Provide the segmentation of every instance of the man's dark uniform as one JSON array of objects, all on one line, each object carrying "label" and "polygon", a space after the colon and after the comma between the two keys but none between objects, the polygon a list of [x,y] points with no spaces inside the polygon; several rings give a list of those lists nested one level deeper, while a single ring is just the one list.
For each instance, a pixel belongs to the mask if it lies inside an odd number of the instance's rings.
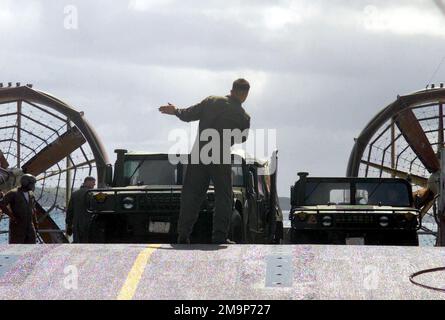
[{"label": "man's dark uniform", "polygon": [[[36,231],[34,225],[36,217],[34,212],[35,208],[35,197],[32,191],[25,192],[20,188],[9,191],[6,195],[5,195],[0,206],[5,207],[9,206],[12,212],[13,218],[9,222],[9,244],[36,244]],[[25,193],[29,194],[27,200]]]},{"label": "man's dark uniform", "polygon": [[66,226],[72,226],[73,230],[73,243],[88,243],[88,235],[91,218],[90,214],[87,211],[86,199],[86,195],[89,189],[85,186],[81,186],[80,189],[73,192],[68,206],[66,217]]},{"label": "man's dark uniform", "polygon": [[[202,164],[201,159],[198,164],[194,163],[188,165],[181,198],[180,217],[178,223],[178,233],[180,239],[188,239],[198,218],[200,209],[211,180],[215,188],[215,212],[213,220],[213,226],[212,243],[222,243],[226,241],[232,212],[232,172],[230,163],[222,163],[224,153],[230,153],[230,147],[235,141],[230,142],[228,146],[219,141],[221,147],[220,152],[220,164]],[[192,152],[192,162],[194,153],[200,151],[205,143],[199,141],[200,134],[206,129],[213,129],[217,130],[222,141],[223,129],[238,129],[242,131],[250,128],[250,118],[237,99],[230,96],[222,97],[210,96],[200,103],[189,108],[176,110],[176,116],[180,119],[187,122],[199,120],[199,135]],[[244,142],[248,137],[244,136],[242,140],[236,142]]]}]

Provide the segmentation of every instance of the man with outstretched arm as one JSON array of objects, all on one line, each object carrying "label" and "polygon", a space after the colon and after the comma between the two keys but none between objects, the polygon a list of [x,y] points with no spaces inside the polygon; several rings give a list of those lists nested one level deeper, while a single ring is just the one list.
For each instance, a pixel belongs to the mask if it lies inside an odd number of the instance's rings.
[{"label": "man with outstretched arm", "polygon": [[[227,239],[229,226],[232,214],[233,197],[232,184],[232,174],[230,148],[233,144],[243,142],[247,139],[247,135],[243,135],[239,142],[231,138],[229,142],[225,143],[224,138],[227,131],[247,132],[250,127],[250,117],[242,107],[249,93],[250,85],[245,79],[238,79],[233,84],[231,94],[223,97],[211,96],[190,108],[180,109],[170,103],[159,108],[162,114],[175,115],[181,120],[186,122],[199,121],[199,134],[192,151],[191,162],[188,166],[182,191],[180,214],[178,224],[178,243],[190,243],[190,238],[194,225],[198,218],[201,206],[206,194],[211,180],[215,188],[215,211],[213,219],[212,242],[216,244],[233,243]],[[218,139],[217,148],[210,148],[209,152],[203,155],[201,152],[208,142],[215,145],[213,140],[206,142],[208,139],[204,138],[209,132],[213,139],[217,132]],[[198,158],[197,164],[192,160]]]}]

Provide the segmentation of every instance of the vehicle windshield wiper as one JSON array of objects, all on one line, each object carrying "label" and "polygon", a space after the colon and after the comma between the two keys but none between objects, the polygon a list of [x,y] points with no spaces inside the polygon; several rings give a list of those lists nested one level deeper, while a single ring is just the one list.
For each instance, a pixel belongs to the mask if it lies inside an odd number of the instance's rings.
[{"label": "vehicle windshield wiper", "polygon": [[[376,186],[368,196],[368,203],[370,198],[371,200],[373,195],[382,184],[384,182],[379,182]],[[376,203],[379,205],[382,203],[380,202]]]},{"label": "vehicle windshield wiper", "polygon": [[142,160],[138,163],[138,165],[133,172],[129,179],[130,184],[132,179],[136,173],[140,168],[142,165],[146,160],[144,159]]},{"label": "vehicle windshield wiper", "polygon": [[311,196],[319,186],[321,183],[322,182],[318,182],[312,190],[307,196],[305,195],[304,201],[307,202],[305,201],[311,197]]}]

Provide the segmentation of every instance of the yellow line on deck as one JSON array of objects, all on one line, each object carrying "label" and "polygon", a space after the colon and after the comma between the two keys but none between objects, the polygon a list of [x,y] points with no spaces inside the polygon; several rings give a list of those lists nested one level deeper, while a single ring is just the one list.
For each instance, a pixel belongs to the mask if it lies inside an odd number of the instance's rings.
[{"label": "yellow line on deck", "polygon": [[134,296],[136,292],[139,283],[141,279],[146,266],[150,258],[154,251],[162,245],[151,245],[142,251],[137,257],[130,271],[124,284],[121,289],[119,294],[116,300],[131,300]]}]

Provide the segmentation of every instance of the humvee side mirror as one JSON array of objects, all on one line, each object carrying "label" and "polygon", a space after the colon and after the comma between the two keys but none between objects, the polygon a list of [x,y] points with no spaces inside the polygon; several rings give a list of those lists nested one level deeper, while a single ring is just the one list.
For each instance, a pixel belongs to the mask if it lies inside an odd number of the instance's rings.
[{"label": "humvee side mirror", "polygon": [[247,182],[247,186],[248,192],[250,195],[255,196],[255,190],[254,186],[255,186],[254,180],[254,176],[253,172],[249,171]]},{"label": "humvee side mirror", "polygon": [[306,172],[300,172],[298,173],[299,179],[297,182],[294,186],[293,191],[295,204],[301,206],[305,203],[305,192],[307,180],[308,175],[310,174]]},{"label": "humvee side mirror", "polygon": [[111,186],[113,182],[113,168],[111,164],[109,164],[106,166],[105,177],[105,182],[107,186]]}]

